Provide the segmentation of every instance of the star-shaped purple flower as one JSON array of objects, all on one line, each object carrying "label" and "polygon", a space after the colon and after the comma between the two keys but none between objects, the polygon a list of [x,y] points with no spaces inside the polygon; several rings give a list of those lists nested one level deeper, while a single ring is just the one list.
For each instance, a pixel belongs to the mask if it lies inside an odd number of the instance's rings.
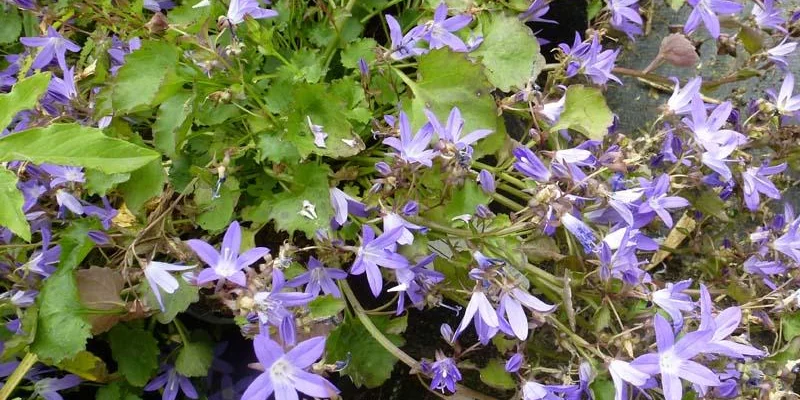
[{"label": "star-shaped purple flower", "polygon": [[254,263],[269,253],[269,249],[261,247],[251,249],[240,255],[239,251],[241,246],[241,229],[238,222],[234,221],[229,226],[224,236],[221,251],[219,252],[206,242],[196,239],[187,240],[187,245],[197,254],[200,259],[210,266],[200,272],[197,278],[197,285],[201,285],[218,280],[221,284],[226,280],[230,280],[240,286],[247,286],[246,277],[242,269]]},{"label": "star-shaped purple flower", "polygon": [[62,71],[66,71],[68,68],[66,61],[66,51],[79,52],[82,48],[75,43],[63,37],[52,27],[52,26],[48,27],[47,35],[43,37],[24,37],[20,38],[20,42],[27,47],[41,47],[41,49],[32,63],[31,67],[35,69],[40,69],[47,66],[55,57]]}]

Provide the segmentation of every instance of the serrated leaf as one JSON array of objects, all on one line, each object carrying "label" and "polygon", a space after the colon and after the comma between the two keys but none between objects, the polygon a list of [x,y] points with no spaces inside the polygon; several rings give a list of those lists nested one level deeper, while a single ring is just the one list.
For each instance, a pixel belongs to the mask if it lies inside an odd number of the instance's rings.
[{"label": "serrated leaf", "polygon": [[[327,360],[346,360],[350,354],[350,363],[340,372],[349,376],[357,387],[365,386],[371,388],[377,387],[384,383],[390,376],[397,359],[370,335],[358,319],[354,318],[346,318],[344,323],[338,326],[330,333],[326,342]],[[369,317],[379,330],[385,332],[390,323],[390,318],[385,316]],[[386,334],[387,338],[397,346],[401,346],[405,343],[401,336],[394,334]]]},{"label": "serrated leaf", "polygon": [[275,163],[285,162],[291,164],[299,162],[301,157],[296,146],[288,140],[283,140],[283,139],[270,134],[259,135],[258,146],[262,162],[265,159]]},{"label": "serrated leaf", "polygon": [[323,296],[319,296],[309,303],[308,306],[311,318],[319,320],[320,319],[327,319],[339,314],[344,309],[346,305],[343,299],[334,297],[331,295],[327,295]]},{"label": "serrated leaf", "polygon": [[107,174],[97,170],[91,169],[87,169],[85,172],[85,182],[84,186],[90,194],[104,196],[113,188],[117,185],[130,179],[130,173],[123,173]]},{"label": "serrated leaf", "polygon": [[213,199],[213,189],[204,185],[199,185],[195,192],[195,200],[202,211],[196,218],[197,223],[205,230],[213,232],[220,231],[226,228],[229,224],[233,217],[234,210],[239,198],[240,193],[238,180],[230,176],[222,186],[219,193],[219,197]]},{"label": "serrated leaf", "polygon": [[113,358],[118,365],[119,371],[131,385],[140,387],[145,385],[159,366],[158,357],[160,353],[157,342],[151,332],[138,327],[132,327],[125,324],[117,324],[109,333],[109,342]]},{"label": "serrated leaf", "polygon": [[161,87],[167,81],[169,76],[176,68],[179,55],[177,47],[165,41],[144,41],[140,49],[126,56],[125,63],[120,69],[112,89],[112,102],[114,110],[125,113],[135,109],[149,106],[155,101]]},{"label": "serrated leaf", "polygon": [[19,13],[14,7],[9,8],[0,13],[0,44],[11,43],[16,42],[20,35],[22,28],[22,19]]},{"label": "serrated leaf", "polygon": [[[193,303],[199,301],[199,287],[191,285],[181,278],[178,278],[179,287],[173,294],[161,293],[165,311],[156,314],[156,318],[160,323],[165,324],[171,323],[174,318],[180,313],[184,311]],[[157,310],[161,309],[147,282],[143,282],[141,289],[145,302],[150,309]]]},{"label": "serrated leaf", "polygon": [[489,82],[501,90],[507,92],[515,88],[522,88],[532,76],[538,75],[533,70],[539,51],[539,45],[531,30],[515,16],[511,16],[504,14],[492,14],[488,21],[483,24],[483,30],[484,40],[478,49],[471,54],[481,58],[481,62],[486,68],[486,74]]},{"label": "serrated leaf", "polygon": [[177,148],[182,141],[184,136],[189,128],[190,119],[188,118],[192,111],[192,104],[193,96],[191,92],[185,91],[176,94],[164,101],[159,107],[156,120],[152,127],[153,131],[153,141],[155,148],[169,157],[175,157]]},{"label": "serrated leaf", "polygon": [[377,46],[377,42],[371,38],[361,38],[347,45],[341,54],[341,62],[344,67],[348,68],[357,69],[359,60],[363,58],[368,64],[376,59],[375,50]]},{"label": "serrated leaf", "polygon": [[77,166],[96,169],[108,174],[130,172],[140,168],[149,163],[160,158],[158,153],[146,148],[118,139],[105,136],[100,129],[73,124],[53,124],[46,127],[30,129],[0,138],[0,162],[20,160],[32,162],[36,164],[48,163]]},{"label": "serrated leaf", "polygon": [[786,342],[790,341],[796,337],[800,336],[800,310],[792,313],[787,313],[781,316],[781,326],[783,337]]},{"label": "serrated leaf", "polygon": [[21,111],[34,108],[38,100],[46,92],[51,76],[50,72],[46,72],[33,75],[18,82],[14,85],[9,93],[0,94],[0,130],[5,129],[12,120],[15,115]]},{"label": "serrated leaf", "polygon": [[562,129],[570,129],[580,133],[590,139],[597,140],[602,140],[604,136],[608,133],[608,129],[613,123],[614,115],[608,107],[605,99],[602,93],[599,89],[591,87],[586,87],[582,85],[572,85],[567,88],[564,109],[557,123],[551,127],[550,131],[555,132]]},{"label": "serrated leaf", "polygon": [[494,388],[506,390],[511,390],[516,388],[516,383],[510,374],[505,370],[504,361],[497,359],[492,359],[485,367],[480,369],[480,377],[481,381]]},{"label": "serrated leaf", "polygon": [[[142,400],[139,396],[133,394],[128,386],[119,381],[114,381],[98,389],[95,400]],[[140,388],[137,392],[141,392]]]},{"label": "serrated leaf", "polygon": [[188,377],[204,377],[207,375],[213,359],[213,345],[209,339],[205,338],[195,338],[192,342],[184,343],[178,354],[175,364],[176,372]]},{"label": "serrated leaf", "polygon": [[30,226],[22,209],[24,202],[24,197],[17,187],[18,178],[12,171],[2,168],[0,171],[0,225],[9,229],[16,235],[29,242],[31,238]]},{"label": "serrated leaf", "polygon": [[440,121],[445,121],[453,107],[458,107],[465,122],[463,130],[466,133],[481,129],[491,129],[494,133],[479,141],[475,147],[478,155],[492,153],[502,146],[506,132],[502,118],[498,116],[496,104],[491,94],[493,87],[488,81],[480,66],[469,61],[464,54],[451,52],[447,49],[434,50],[419,58],[418,78],[416,82],[403,75],[399,75],[413,92],[414,98],[410,104],[412,124],[416,130],[427,122],[423,110],[427,107],[432,109]]},{"label": "serrated leaf", "polygon": [[719,194],[712,190],[705,190],[690,202],[696,209],[705,214],[713,216],[722,221],[728,222],[729,220],[726,210],[725,203],[719,196]]},{"label": "serrated leaf", "polygon": [[[333,215],[333,211],[330,200],[328,177],[330,170],[326,165],[319,165],[311,163],[298,165],[292,172],[293,182],[289,189],[265,200],[268,218],[274,220],[278,229],[291,233],[299,230],[305,233],[307,237],[312,238],[318,229],[328,229]],[[304,201],[308,201],[313,206],[316,218],[301,214],[304,209]]]},{"label": "serrated leaf", "polygon": [[[76,278],[81,302],[88,310],[100,310],[109,312],[113,310],[124,311],[127,304],[120,298],[120,294],[124,287],[124,279],[120,272],[112,269],[94,266],[90,268],[76,271]],[[88,319],[92,326],[92,334],[95,335],[110,330],[119,320],[121,314],[108,313],[100,314],[89,314]]]},{"label": "serrated leaf", "polygon": [[150,199],[163,193],[166,179],[166,175],[160,160],[156,159],[144,166],[130,173],[130,178],[125,182],[119,185],[119,189],[122,193],[126,204],[131,211],[135,213],[139,211],[144,204]]},{"label": "serrated leaf", "polygon": [[466,214],[471,215],[475,213],[476,207],[480,204],[488,204],[491,197],[487,195],[481,190],[480,186],[473,181],[469,180],[464,182],[464,185],[456,190],[445,204],[444,209],[436,207],[430,210],[426,213],[426,217],[445,223],[449,225],[454,217]]},{"label": "serrated leaf", "polygon": [[88,235],[89,230],[96,228],[82,221],[74,221],[71,226],[62,232],[62,237],[59,243],[61,247],[61,254],[57,271],[45,280],[37,301],[39,310],[36,334],[30,349],[42,359],[55,363],[74,356],[85,349],[86,341],[91,335],[91,325],[82,317],[84,309],[80,301],[74,270],[83,260],[94,246]]},{"label": "serrated leaf", "polygon": [[109,379],[107,367],[104,361],[90,352],[86,351],[80,351],[77,355],[58,364],[57,367],[62,370],[76,375],[86,380],[94,382],[105,382]]}]

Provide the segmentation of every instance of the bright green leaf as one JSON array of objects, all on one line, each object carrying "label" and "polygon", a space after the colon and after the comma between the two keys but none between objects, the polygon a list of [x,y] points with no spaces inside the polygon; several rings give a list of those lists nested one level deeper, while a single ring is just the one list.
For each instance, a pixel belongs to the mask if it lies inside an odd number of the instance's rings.
[{"label": "bright green leaf", "polygon": [[567,89],[564,110],[561,115],[559,121],[549,129],[553,132],[563,129],[570,129],[581,133],[590,139],[597,140],[602,140],[607,133],[609,128],[613,123],[613,114],[607,105],[604,97],[602,93],[599,89],[591,87],[586,87],[582,85],[572,85]]},{"label": "bright green leaf", "polygon": [[17,175],[8,169],[2,168],[0,171],[0,225],[8,228],[15,234],[27,241],[31,240],[30,226],[22,209],[24,202],[24,198],[21,192],[17,188]]},{"label": "bright green leaf", "polygon": [[112,90],[112,102],[115,111],[128,112],[132,110],[149,106],[155,101],[161,87],[176,68],[179,55],[177,47],[165,41],[144,41],[141,48],[126,56],[125,63],[120,69]]},{"label": "bright green leaf", "polygon": [[204,377],[207,375],[213,359],[213,344],[207,338],[203,338],[184,343],[178,354],[175,364],[176,371],[185,376],[192,377]]},{"label": "bright green leaf", "polygon": [[50,81],[51,74],[49,73],[40,73],[26,78],[16,83],[12,88],[11,92],[0,94],[0,130],[7,127],[18,112],[34,108],[39,98],[43,95],[47,88]]},{"label": "bright green leaf", "polygon": [[205,230],[213,232],[220,231],[226,228],[229,224],[233,217],[234,210],[239,198],[240,193],[238,180],[230,176],[222,186],[219,193],[219,197],[213,199],[213,188],[205,185],[199,185],[195,192],[195,200],[202,211],[196,218],[197,223]]},{"label": "bright green leaf", "polygon": [[292,164],[297,163],[301,157],[296,146],[288,140],[284,140],[271,134],[263,134],[259,136],[258,145],[262,161],[265,159],[275,163],[284,162]]},{"label": "bright green leaf", "polygon": [[13,7],[5,10],[0,14],[0,44],[11,43],[15,42],[19,38],[22,28],[22,19],[18,11]]},{"label": "bright green leaf", "polygon": [[506,390],[511,390],[516,388],[516,383],[511,374],[505,371],[504,361],[497,359],[492,359],[485,367],[480,369],[480,377],[481,381],[494,388]]},{"label": "bright green leaf", "polygon": [[711,215],[724,222],[728,222],[729,218],[726,212],[725,202],[719,197],[719,194],[714,191],[709,189],[702,192],[695,198],[690,200],[693,206],[699,211],[707,215]]},{"label": "bright green leaf", "polygon": [[533,68],[539,51],[539,45],[530,28],[528,27],[515,16],[511,16],[504,14],[493,14],[483,28],[484,41],[473,55],[481,58],[481,62],[485,67],[489,82],[501,90],[507,92],[515,88],[522,88],[534,74]]},{"label": "bright green leaf", "polygon": [[146,165],[130,173],[130,179],[120,185],[119,188],[123,195],[127,206],[132,212],[138,212],[147,201],[163,193],[166,176],[160,160],[154,160]]},{"label": "bright green leaf", "polygon": [[454,217],[466,214],[474,214],[477,206],[480,204],[487,204],[491,198],[483,192],[478,184],[471,180],[464,182],[463,186],[455,191],[450,200],[445,203],[444,212],[439,208],[431,209],[426,215],[430,218],[449,224]]},{"label": "bright green leaf", "polygon": [[783,337],[786,342],[790,341],[796,337],[800,336],[800,311],[795,311],[797,312],[783,314],[781,318],[781,325],[782,329]]},{"label": "bright green leaf", "polygon": [[[384,383],[390,376],[397,359],[371,336],[357,318],[347,318],[345,322],[331,331],[326,342],[327,360],[346,360],[350,353],[350,361],[346,368],[341,371],[342,374],[348,375],[356,386],[365,386],[369,388],[377,387]],[[376,316],[370,318],[379,330],[385,333],[390,323],[390,318],[385,316]],[[396,334],[385,334],[388,339],[398,346],[402,346],[404,342],[403,338]]]},{"label": "bright green leaf", "polygon": [[185,91],[176,94],[168,99],[159,106],[156,120],[152,127],[153,133],[153,141],[156,148],[169,157],[175,157],[177,148],[188,130],[191,119],[188,118],[192,111],[192,104],[193,96],[191,92]]},{"label": "bright green leaf", "polygon": [[292,233],[299,230],[305,233],[307,237],[312,238],[318,229],[328,229],[333,212],[330,200],[328,177],[330,170],[326,165],[318,165],[313,163],[299,164],[292,174],[294,181],[288,191],[282,192],[265,200],[263,204],[267,210],[268,218],[274,220],[278,229]]},{"label": "bright green leaf", "polygon": [[371,38],[361,38],[349,44],[341,53],[341,62],[344,67],[353,69],[357,69],[359,60],[362,58],[369,64],[376,59],[375,50],[377,46],[377,42]]},{"label": "bright green leaf", "polygon": [[84,309],[80,301],[74,270],[83,260],[94,246],[87,233],[94,227],[82,221],[74,223],[62,233],[62,238],[59,243],[61,247],[61,255],[58,268],[44,283],[37,300],[39,311],[37,328],[34,341],[30,349],[42,359],[55,363],[74,356],[85,349],[86,341],[91,335],[91,325],[82,317]]},{"label": "bright green leaf", "polygon": [[[181,278],[177,279],[180,287],[172,294],[161,292],[161,296],[164,304],[165,311],[160,313],[156,314],[156,318],[160,323],[165,324],[171,323],[174,318],[180,313],[185,311],[193,303],[199,301],[199,288],[186,282]],[[141,294],[143,294],[145,301],[148,307],[155,310],[159,309],[159,305],[148,284],[145,281],[141,286]]]},{"label": "bright green leaf", "polygon": [[159,366],[158,357],[160,353],[158,343],[150,332],[144,329],[123,324],[117,324],[109,333],[109,341],[113,358],[117,363],[119,371],[131,385],[140,387],[145,385]]},{"label": "bright green leaf", "polygon": [[[114,381],[99,388],[96,395],[95,400],[141,400],[141,398],[135,394],[131,393],[131,388],[120,381]],[[134,391],[137,393],[141,391],[140,389]]]},{"label": "bright green leaf", "polygon": [[308,304],[311,318],[316,319],[327,319],[339,314],[344,309],[346,305],[343,299],[334,297],[331,295],[326,295],[324,296],[320,296],[316,298]]},{"label": "bright green leaf", "polygon": [[34,128],[0,138],[0,162],[23,160],[37,164],[44,163],[79,166],[96,169],[108,174],[134,171],[159,158],[159,154],[149,149],[132,144],[123,140],[107,137],[97,128],[86,127],[76,124],[54,124],[41,128]]},{"label": "bright green leaf", "polygon": [[590,386],[596,400],[613,400],[615,397],[615,392],[614,385],[611,381],[602,379],[596,379]]},{"label": "bright green leaf", "polygon": [[131,177],[131,173],[121,173],[107,174],[94,169],[87,169],[85,172],[85,187],[91,195],[92,194],[102,196],[106,195],[110,190],[120,183],[127,181]]}]

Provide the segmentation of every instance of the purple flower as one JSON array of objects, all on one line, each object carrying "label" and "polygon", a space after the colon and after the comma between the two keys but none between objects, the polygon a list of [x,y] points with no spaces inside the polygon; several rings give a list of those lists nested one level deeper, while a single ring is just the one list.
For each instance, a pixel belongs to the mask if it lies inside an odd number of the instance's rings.
[{"label": "purple flower", "polygon": [[526,381],[522,388],[522,400],[558,400],[561,398],[554,394],[550,387],[538,383],[534,381]]},{"label": "purple flower", "polygon": [[525,175],[537,181],[544,183],[548,182],[552,176],[550,171],[539,158],[539,157],[527,147],[521,146],[515,148],[512,152],[517,160],[513,165],[514,168]]},{"label": "purple flower", "polygon": [[75,387],[81,383],[81,378],[75,375],[70,374],[60,378],[47,378],[39,380],[34,384],[34,388],[35,394],[37,394],[46,400],[63,400],[63,397],[58,392],[58,391]]},{"label": "purple flower", "polygon": [[118,214],[118,210],[112,207],[107,197],[103,196],[101,199],[103,203],[103,208],[87,203],[84,206],[84,212],[89,216],[94,216],[100,219],[102,226],[107,230],[109,229],[113,220]]},{"label": "purple flower", "polygon": [[351,268],[350,273],[354,275],[359,275],[366,272],[370,287],[372,292],[375,297],[379,295],[383,285],[383,280],[379,266],[392,269],[398,269],[408,267],[408,260],[401,255],[395,252],[397,242],[403,233],[403,228],[398,228],[385,232],[376,239],[374,230],[369,226],[365,224],[362,227],[362,243],[357,252],[356,258]]},{"label": "purple flower", "polygon": [[306,116],[308,126],[310,130],[314,137],[313,141],[316,147],[321,148],[327,148],[325,141],[328,136],[328,134],[324,131],[324,127],[321,125],[317,125],[312,122],[310,116]]},{"label": "purple flower", "polygon": [[775,29],[787,34],[787,30],[782,25],[786,21],[781,15],[781,9],[779,8],[775,9],[775,0],[763,0],[763,6],[759,3],[755,3],[752,9],[752,14],[758,27],[762,29]]},{"label": "purple flower", "polygon": [[71,211],[77,215],[84,215],[84,210],[83,206],[79,200],[71,194],[62,189],[58,189],[56,192],[56,200],[59,207],[59,214],[60,218],[63,218],[64,210],[67,209]]},{"label": "purple flower", "polygon": [[692,98],[690,118],[683,118],[683,123],[691,129],[697,142],[707,150],[732,145],[740,145],[747,142],[747,137],[738,132],[722,128],[726,123],[732,111],[732,103],[726,102],[716,107],[709,116],[707,115],[705,106],[702,100],[698,95]]},{"label": "purple flower", "polygon": [[560,219],[562,224],[582,245],[585,253],[589,253],[593,252],[597,245],[597,238],[591,228],[582,221],[568,212],[562,215]]},{"label": "purple flower", "polygon": [[144,270],[144,274],[150,288],[159,304],[162,312],[166,312],[162,299],[160,289],[169,294],[173,294],[179,287],[178,281],[169,273],[176,271],[185,271],[197,267],[193,265],[189,266],[166,263],[154,261],[151,261]]},{"label": "purple flower", "polygon": [[401,138],[389,137],[384,139],[383,143],[393,148],[399,152],[397,156],[401,159],[410,164],[418,163],[430,167],[432,166],[432,160],[438,155],[435,151],[428,148],[433,135],[433,131],[429,125],[423,126],[413,137],[410,122],[407,116],[404,112],[399,112],[399,124],[398,129]]},{"label": "purple flower", "polygon": [[453,336],[451,342],[455,341],[458,336],[469,326],[470,323],[474,318],[476,330],[480,333],[481,329],[480,325],[490,328],[499,328],[499,322],[497,313],[484,293],[479,290],[474,290],[463,317]]},{"label": "purple flower", "polygon": [[668,282],[665,288],[653,292],[651,300],[669,314],[671,318],[676,330],[680,330],[683,325],[683,318],[682,311],[691,311],[695,309],[695,304],[689,295],[682,293],[691,286],[692,280],[688,279],[675,283]]},{"label": "purple flower", "polygon": [[338,225],[343,226],[347,220],[348,214],[364,217],[368,215],[365,205],[361,202],[337,188],[334,187],[330,189],[330,200],[334,210],[334,220]]},{"label": "purple flower", "polygon": [[404,36],[401,28],[397,20],[392,16],[387,14],[385,17],[390,33],[391,44],[390,49],[390,57],[394,60],[401,60],[413,56],[418,56],[427,53],[427,49],[420,48],[416,47],[417,43],[425,32],[425,28],[421,26],[414,27]]},{"label": "purple flower", "polygon": [[0,294],[0,299],[8,298],[13,306],[24,308],[32,306],[35,302],[36,296],[38,295],[38,291],[34,290],[24,291],[26,290],[19,290],[13,289],[13,290]]},{"label": "purple flower", "polygon": [[797,47],[797,42],[792,41],[787,43],[788,35],[777,45],[767,50],[768,59],[772,61],[777,65],[784,71],[788,71],[789,64],[785,57],[789,55],[794,52]]},{"label": "purple flower", "polygon": [[689,202],[684,198],[676,196],[667,196],[670,186],[670,180],[668,174],[663,174],[655,179],[651,187],[645,191],[647,199],[639,207],[639,213],[655,212],[667,227],[672,227],[673,221],[671,216],[668,210],[678,208],[682,208],[688,206]]},{"label": "purple flower", "polygon": [[465,151],[470,155],[472,152],[471,145],[481,139],[492,133],[492,130],[486,129],[482,129],[476,130],[462,137],[462,133],[464,124],[460,111],[457,107],[453,107],[450,113],[445,126],[442,126],[436,116],[430,109],[426,108],[424,110],[428,120],[433,128],[439,139],[452,144],[460,151]]},{"label": "purple flower", "polygon": [[662,387],[665,400],[681,400],[683,391],[681,377],[693,383],[705,386],[719,386],[721,383],[715,373],[703,365],[691,360],[695,356],[706,350],[713,334],[712,330],[699,330],[688,333],[675,343],[675,336],[668,322],[661,316],[657,314],[655,318],[655,329],[658,352],[646,354],[636,358],[631,364],[636,370],[652,375],[660,374]]},{"label": "purple flower", "polygon": [[514,288],[503,293],[500,298],[500,304],[497,312],[499,324],[499,328],[508,334],[513,335],[523,341],[527,339],[529,329],[527,316],[522,306],[539,313],[550,313],[557,309],[555,305],[547,304],[520,288]]},{"label": "purple flower", "polygon": [[242,269],[256,262],[264,256],[269,253],[269,249],[261,247],[251,249],[240,255],[239,251],[241,246],[241,229],[238,221],[233,221],[228,228],[223,239],[221,252],[217,252],[210,244],[201,240],[193,239],[187,241],[187,245],[197,254],[200,259],[211,267],[202,270],[197,277],[197,285],[201,286],[218,279],[220,284],[226,280],[230,280],[240,286],[247,286],[246,277]]},{"label": "purple flower", "polygon": [[52,26],[49,25],[47,35],[43,37],[24,37],[20,38],[20,42],[27,47],[40,47],[42,48],[32,63],[31,68],[36,69],[40,69],[47,66],[55,57],[62,71],[67,71],[68,67],[66,61],[66,51],[75,52],[79,52],[81,47],[60,35]]},{"label": "purple flower", "polygon": [[494,193],[496,189],[494,176],[488,170],[482,169],[479,173],[477,177],[477,181],[480,185],[485,194],[490,194]]},{"label": "purple flower", "polygon": [[786,116],[797,116],[800,109],[800,94],[793,97],[794,79],[793,75],[791,73],[787,73],[784,79],[778,95],[776,96],[772,90],[767,92],[773,100],[779,113]]},{"label": "purple flower", "polygon": [[272,269],[272,286],[270,291],[261,291],[256,293],[253,297],[254,302],[259,321],[263,325],[271,324],[278,327],[281,336],[285,343],[291,344],[295,344],[295,334],[296,330],[294,316],[286,307],[304,306],[316,297],[317,293],[305,292],[282,292],[283,288],[286,284],[283,273],[278,269]]},{"label": "purple flower", "polygon": [[[540,109],[536,110],[538,114],[542,115],[546,120],[552,124],[554,124],[559,121],[561,114],[565,108],[566,94],[563,94],[558,101],[542,104]],[[559,86],[563,88],[565,86]]]},{"label": "purple flower", "polygon": [[432,380],[430,386],[430,390],[439,390],[443,392],[447,389],[451,393],[456,393],[456,383],[460,381],[462,378],[461,374],[457,367],[455,360],[449,357],[445,357],[441,352],[437,350],[436,355],[436,361],[424,367],[429,370],[428,374],[432,375]]},{"label": "purple flower", "polygon": [[226,22],[231,26],[237,25],[243,22],[245,17],[249,16],[255,19],[260,19],[276,17],[279,14],[273,10],[260,8],[260,2],[257,0],[231,0],[229,6],[225,19]]},{"label": "purple flower", "polygon": [[426,233],[427,229],[426,227],[414,224],[407,221],[397,214],[393,212],[388,212],[383,218],[383,226],[386,231],[391,231],[395,229],[401,229],[402,233],[399,239],[397,239],[397,244],[404,245],[409,245],[413,243],[414,236],[412,231],[418,231],[422,233]]},{"label": "purple flower", "polygon": [[446,3],[441,2],[434,12],[434,19],[424,24],[425,30],[422,38],[428,41],[431,49],[439,49],[444,47],[448,47],[454,51],[459,52],[465,52],[468,50],[466,44],[457,36],[452,33],[457,31],[468,25],[472,20],[472,16],[465,14],[459,15],[447,18],[448,8]]},{"label": "purple flower", "polygon": [[679,80],[673,77],[672,79],[675,84],[674,91],[667,104],[667,109],[671,112],[678,115],[689,114],[692,109],[692,100],[700,94],[700,90],[702,83],[702,77],[696,77],[687,82],[687,84],[681,89]]},{"label": "purple flower", "polygon": [[650,375],[639,370],[628,362],[617,360],[612,360],[609,364],[608,369],[612,379],[615,389],[615,400],[624,400],[628,399],[626,382],[635,386],[638,387],[644,386],[650,377]]},{"label": "purple flower", "polygon": [[753,211],[757,211],[760,201],[759,193],[763,194],[768,197],[774,199],[781,199],[781,193],[770,180],[768,176],[781,173],[786,169],[787,165],[783,163],[775,166],[768,166],[764,165],[759,167],[749,167],[742,173],[744,201],[749,210]]},{"label": "purple flower", "polygon": [[322,398],[335,397],[340,391],[331,383],[318,375],[306,371],[313,363],[321,357],[325,349],[325,337],[314,337],[300,343],[286,353],[279,344],[264,335],[257,335],[254,340],[254,349],[256,356],[264,371],[252,382],[242,396],[241,400],[263,400],[269,398],[274,392],[275,400],[287,400],[298,399],[297,391],[311,397]]},{"label": "purple flower", "polygon": [[144,8],[150,11],[159,12],[163,10],[167,10],[175,7],[175,4],[171,1],[144,0],[143,7]]},{"label": "purple flower", "polygon": [[748,273],[762,277],[764,284],[772,290],[776,290],[777,286],[771,278],[774,275],[779,275],[784,273],[787,271],[787,267],[782,262],[774,260],[762,260],[756,255],[752,255],[743,263],[744,271]]},{"label": "purple flower", "polygon": [[311,256],[308,262],[308,271],[290,280],[286,285],[290,287],[297,287],[306,283],[305,292],[316,297],[321,291],[340,299],[341,294],[334,280],[346,279],[347,275],[345,271],[334,268],[327,268],[317,259]]},{"label": "purple flower", "polygon": [[700,297],[701,311],[701,321],[698,330],[705,330],[712,331],[713,334],[703,352],[708,353],[720,354],[736,358],[744,358],[745,356],[758,357],[763,357],[766,353],[749,345],[738,343],[730,340],[726,340],[739,326],[741,319],[741,309],[736,306],[727,308],[714,317],[712,315],[713,304],[709,293],[705,285],[700,284],[701,293]]},{"label": "purple flower", "polygon": [[71,67],[63,71],[63,78],[59,78],[55,76],[52,77],[47,90],[48,98],[63,104],[67,104],[78,97],[78,93],[75,81],[74,71],[74,67]]},{"label": "purple flower", "polygon": [[137,37],[132,38],[126,43],[120,40],[115,35],[112,39],[112,43],[111,48],[108,49],[108,53],[110,57],[110,65],[111,63],[110,71],[113,77],[115,76],[118,70],[124,63],[124,59],[126,55],[131,53],[141,47],[141,40]]},{"label": "purple flower", "polygon": [[628,189],[620,190],[610,193],[608,199],[608,203],[622,218],[628,226],[633,226],[635,222],[633,213],[631,212],[631,208],[638,208],[637,200],[642,197],[644,190],[641,188],[636,188],[632,189]]},{"label": "purple flower", "polygon": [[508,359],[505,365],[505,371],[512,373],[516,373],[521,367],[524,360],[523,354],[516,353]]},{"label": "purple flower", "polygon": [[68,182],[81,183],[85,182],[83,167],[63,166],[47,164],[43,164],[39,167],[51,176],[50,187],[54,188],[60,185],[68,183]]},{"label": "purple flower", "polygon": [[557,24],[557,22],[552,20],[544,19],[542,17],[549,12],[549,2],[546,0],[533,0],[531,4],[526,11],[519,15],[519,19],[525,22],[535,22]]},{"label": "purple flower", "polygon": [[446,278],[443,274],[427,267],[434,261],[436,255],[432,254],[419,261],[415,266],[407,268],[403,268],[395,270],[398,282],[397,286],[387,290],[389,292],[400,292],[396,312],[397,315],[401,315],[405,308],[405,298],[408,297],[412,304],[420,310],[425,304],[426,296],[436,284],[441,282]]},{"label": "purple flower", "polygon": [[717,14],[734,14],[738,13],[743,9],[742,5],[734,1],[726,0],[688,0],[689,4],[694,7],[684,27],[684,32],[689,34],[695,31],[701,20],[712,37],[716,40],[720,35],[720,23]]},{"label": "purple flower", "polygon": [[192,399],[196,399],[199,397],[197,392],[190,380],[185,376],[181,375],[172,365],[162,366],[161,370],[163,373],[152,380],[145,386],[144,391],[154,391],[163,387],[162,400],[175,400],[179,394],[179,390],[183,392],[185,396]]},{"label": "purple flower", "polygon": [[614,28],[626,33],[629,36],[642,33],[640,26],[644,23],[638,11],[638,0],[608,0],[608,6],[611,12],[611,24]]},{"label": "purple flower", "polygon": [[580,35],[577,31],[573,46],[560,43],[559,47],[569,58],[567,65],[566,76],[571,77],[576,75],[581,72],[589,77],[594,84],[601,85],[605,85],[609,79],[621,84],[621,81],[611,73],[620,50],[603,50],[602,46],[599,42],[598,36],[594,35],[590,43],[586,43],[581,39]]}]

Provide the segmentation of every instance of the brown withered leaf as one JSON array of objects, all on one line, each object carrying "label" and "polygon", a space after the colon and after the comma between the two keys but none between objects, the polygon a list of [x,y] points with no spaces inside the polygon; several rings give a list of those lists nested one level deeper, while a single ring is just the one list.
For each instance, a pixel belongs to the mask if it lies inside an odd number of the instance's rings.
[{"label": "brown withered leaf", "polygon": [[96,335],[107,331],[117,323],[126,307],[126,303],[120,298],[120,293],[124,287],[124,280],[120,272],[112,269],[93,266],[88,269],[75,271],[81,301],[85,307],[91,310],[113,311],[120,310],[120,314],[89,314],[87,318],[92,326],[92,334]]}]

